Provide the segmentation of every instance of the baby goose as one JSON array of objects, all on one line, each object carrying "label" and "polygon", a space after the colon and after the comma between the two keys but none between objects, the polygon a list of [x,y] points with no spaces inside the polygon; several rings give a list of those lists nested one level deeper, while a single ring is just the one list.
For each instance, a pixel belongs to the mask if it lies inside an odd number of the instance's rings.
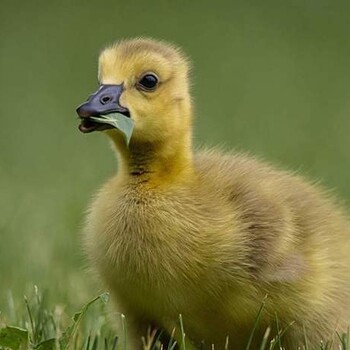
[{"label": "baby goose", "polygon": [[[88,257],[129,322],[130,349],[139,349],[149,326],[165,330],[169,334],[177,327],[180,313],[184,321],[186,336],[196,347],[210,348],[223,349],[228,338],[229,349],[243,349],[247,344],[263,299],[267,295],[266,304],[255,332],[251,349],[258,348],[267,327],[275,329],[277,316],[280,330],[293,323],[280,341],[286,349],[295,349],[304,344],[304,333],[311,348],[333,337],[333,346],[338,341],[334,334],[346,331],[350,314],[350,246],[349,221],[340,207],[319,188],[290,173],[279,170],[242,154],[226,155],[214,150],[194,153],[192,146],[192,104],[189,92],[188,61],[180,50],[166,43],[148,39],[133,39],[119,42],[103,51],[99,59],[99,90],[76,110],[81,119],[80,131],[104,130],[116,148],[119,160],[119,171],[99,191],[90,207],[85,229],[85,244]],[[121,118],[132,120],[134,128],[129,145],[125,139],[126,129],[122,126],[117,129],[95,121],[103,115],[117,112]]]}]

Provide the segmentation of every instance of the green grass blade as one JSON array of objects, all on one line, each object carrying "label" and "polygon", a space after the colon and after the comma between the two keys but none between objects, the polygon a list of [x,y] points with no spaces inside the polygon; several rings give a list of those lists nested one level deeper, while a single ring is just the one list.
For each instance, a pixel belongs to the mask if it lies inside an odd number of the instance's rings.
[{"label": "green grass blade", "polygon": [[66,329],[63,333],[61,338],[59,342],[60,344],[61,349],[68,349],[69,344],[76,332],[80,322],[82,319],[84,315],[92,304],[99,300],[103,301],[105,303],[108,299],[108,293],[104,293],[94,298],[83,306],[81,310],[73,315],[71,323]]},{"label": "green grass blade", "polygon": [[267,296],[268,295],[266,295],[263,300],[260,307],[254,323],[254,325],[251,333],[246,347],[246,350],[249,350],[251,346],[255,332],[259,323],[263,310],[265,307]]},{"label": "green grass blade", "polygon": [[265,350],[267,343],[270,333],[271,329],[272,328],[268,327],[265,332],[263,337],[262,342],[260,346],[260,350]]},{"label": "green grass blade", "polygon": [[124,314],[121,314],[121,320],[123,336],[124,346],[122,350],[126,350],[127,348],[127,334],[126,319]]},{"label": "green grass blade", "polygon": [[181,346],[181,350],[186,350],[186,335],[184,329],[183,321],[182,316],[182,314],[179,314],[179,318],[181,334],[181,339],[182,343]]},{"label": "green grass blade", "polygon": [[30,340],[34,343],[36,339],[36,330],[34,321],[31,309],[29,304],[28,299],[25,295],[24,297],[25,305],[26,305],[27,313],[28,314],[31,328]]},{"label": "green grass blade", "polygon": [[35,347],[35,350],[54,350],[56,349],[56,345],[57,341],[55,338],[51,338],[53,339],[48,339],[42,342]]},{"label": "green grass blade", "polygon": [[279,321],[278,318],[277,313],[275,313],[276,324],[277,332],[277,340],[279,348],[280,349],[282,349],[281,338],[281,334],[279,333],[281,333],[279,325]]},{"label": "green grass blade", "polygon": [[229,348],[229,336],[226,336],[224,350],[228,350]]},{"label": "green grass blade", "polygon": [[95,336],[93,344],[91,350],[97,350],[98,346],[98,336]]},{"label": "green grass blade", "polygon": [[117,349],[118,339],[119,339],[118,336],[115,336],[113,343],[112,350],[116,350]]},{"label": "green grass blade", "polygon": [[175,328],[174,328],[171,333],[170,338],[168,345],[167,350],[171,350],[176,346],[176,342],[174,338],[175,332]]}]

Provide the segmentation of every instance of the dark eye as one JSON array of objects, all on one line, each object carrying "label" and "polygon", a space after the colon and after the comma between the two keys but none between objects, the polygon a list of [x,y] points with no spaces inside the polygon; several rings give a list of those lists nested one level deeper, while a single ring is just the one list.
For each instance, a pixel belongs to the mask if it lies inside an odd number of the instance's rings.
[{"label": "dark eye", "polygon": [[152,74],[146,74],[139,80],[138,84],[137,84],[140,89],[147,91],[152,91],[156,88],[158,83],[158,79],[156,75]]}]

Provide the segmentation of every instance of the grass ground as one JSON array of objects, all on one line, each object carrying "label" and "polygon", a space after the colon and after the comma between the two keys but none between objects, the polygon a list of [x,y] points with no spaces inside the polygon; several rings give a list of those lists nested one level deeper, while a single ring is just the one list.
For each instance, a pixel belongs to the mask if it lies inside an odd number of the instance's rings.
[{"label": "grass ground", "polygon": [[[79,310],[69,317],[63,305],[49,305],[46,294],[41,292],[35,285],[30,297],[24,296],[21,308],[15,305],[12,295],[8,294],[8,316],[0,315],[0,350],[10,349],[15,350],[25,349],[36,350],[63,350],[68,349],[79,350],[124,350],[129,349],[126,339],[128,330],[126,324],[126,316],[119,313],[107,316],[106,306],[109,300],[109,296],[106,292],[101,294],[85,303]],[[186,332],[182,316],[179,315],[178,327],[181,331],[181,339],[171,339],[167,345],[163,345],[160,340],[160,334],[150,332],[144,336],[144,350],[172,350],[180,348],[182,350],[195,350],[186,336]],[[280,329],[278,320],[276,316],[276,323],[267,329],[264,336],[260,341],[260,350],[284,349],[282,345],[284,335],[293,324],[288,325],[285,329]],[[255,329],[259,322],[260,316],[264,311],[265,299],[259,310],[247,344],[245,350],[255,349],[251,345],[255,335]],[[349,350],[349,334],[336,334],[342,342],[338,350]],[[320,342],[319,350],[333,349],[331,340]],[[311,350],[308,344],[306,332],[304,344],[301,350]],[[224,350],[231,349],[228,337]],[[112,317],[115,325],[119,323],[119,328],[111,326]],[[210,349],[215,350],[215,344]]]}]

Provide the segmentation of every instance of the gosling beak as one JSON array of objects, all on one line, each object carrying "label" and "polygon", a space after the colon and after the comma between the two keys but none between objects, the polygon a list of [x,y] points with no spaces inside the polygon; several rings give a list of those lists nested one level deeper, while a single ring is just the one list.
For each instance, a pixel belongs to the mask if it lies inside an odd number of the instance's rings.
[{"label": "gosling beak", "polygon": [[[88,100],[79,106],[76,111],[81,120],[79,127],[79,130],[84,133],[89,133],[95,131],[101,131],[115,127],[104,122],[103,116],[113,113],[117,113],[121,114],[119,117],[130,118],[130,114],[128,109],[120,105],[119,102],[120,96],[123,90],[123,85],[116,85],[106,84],[100,86],[100,88],[88,98]],[[123,133],[125,133],[123,129],[118,127]]]}]

